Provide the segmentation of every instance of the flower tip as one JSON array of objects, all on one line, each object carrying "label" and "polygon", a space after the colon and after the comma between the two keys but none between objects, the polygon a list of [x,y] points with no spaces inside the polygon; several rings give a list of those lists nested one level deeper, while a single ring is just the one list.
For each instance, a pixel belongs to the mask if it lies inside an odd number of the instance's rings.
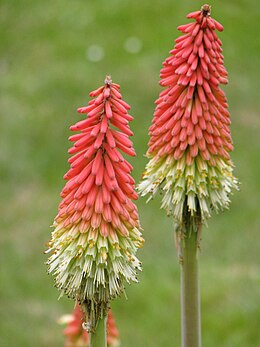
[{"label": "flower tip", "polygon": [[86,107],[79,107],[78,109],[77,107],[77,112],[80,113],[87,113],[85,111]]},{"label": "flower tip", "polygon": [[104,81],[105,84],[110,85],[112,84],[112,79],[110,75],[107,75]]},{"label": "flower tip", "polygon": [[186,17],[190,19],[190,18],[194,18],[194,19],[198,18],[201,13],[201,11],[197,11],[189,13]]},{"label": "flower tip", "polygon": [[201,8],[202,15],[205,17],[208,16],[210,16],[211,12],[211,6],[207,4],[204,4]]},{"label": "flower tip", "polygon": [[[213,18],[213,22],[214,24],[216,29],[220,32],[221,32],[225,29],[224,28],[219,22],[214,19]],[[221,82],[224,84],[227,84],[228,82],[226,78],[222,78]]]},{"label": "flower tip", "polygon": [[73,315],[70,314],[66,314],[62,316],[57,320],[57,324],[62,325],[68,324],[72,322],[73,320]]}]

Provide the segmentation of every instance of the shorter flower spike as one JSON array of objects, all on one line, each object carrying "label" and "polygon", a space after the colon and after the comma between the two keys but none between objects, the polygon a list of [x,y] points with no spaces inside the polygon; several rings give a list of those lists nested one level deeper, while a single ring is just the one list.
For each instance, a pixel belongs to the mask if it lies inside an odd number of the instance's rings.
[{"label": "shorter flower spike", "polygon": [[211,216],[211,210],[218,211],[228,207],[230,202],[229,196],[233,188],[237,189],[237,180],[233,175],[233,165],[229,153],[233,148],[229,126],[230,122],[227,100],[224,93],[220,88],[220,84],[227,84],[227,73],[223,63],[222,44],[216,33],[223,30],[223,26],[210,16],[210,5],[203,5],[200,11],[190,13],[187,17],[196,20],[192,23],[179,26],[178,28],[184,35],[176,39],[176,44],[169,57],[165,61],[160,74],[161,78],[160,85],[167,88],[160,93],[149,134],[150,138],[147,156],[150,160],[143,175],[143,180],[139,186],[139,190],[143,196],[149,193],[153,195],[161,188],[163,192],[162,205],[169,214],[173,214],[177,229],[182,227],[187,210],[192,217],[198,217],[202,222]]},{"label": "shorter flower spike", "polygon": [[134,157],[135,153],[129,138],[132,134],[128,122],[133,119],[128,113],[130,106],[122,100],[119,84],[112,83],[111,76],[106,76],[105,85],[90,93],[93,98],[86,107],[79,107],[78,112],[87,114],[88,118],[80,121],[71,127],[71,131],[80,131],[69,138],[75,144],[68,150],[72,157],[68,160],[70,164],[70,169],[64,177],[67,182],[61,193],[62,200],[59,206],[59,210],[54,222],[54,228],[48,251],[52,253],[48,261],[48,272],[53,274],[56,287],[61,291],[61,295],[65,294],[79,302],[86,313],[90,332],[94,332],[98,320],[106,315],[110,301],[125,292],[124,283],[137,282],[137,270],[141,270],[141,264],[135,255],[137,250],[144,243],[140,231],[137,208],[132,201],[138,198],[134,188],[134,181],[131,176],[132,166],[123,158],[122,152]]}]

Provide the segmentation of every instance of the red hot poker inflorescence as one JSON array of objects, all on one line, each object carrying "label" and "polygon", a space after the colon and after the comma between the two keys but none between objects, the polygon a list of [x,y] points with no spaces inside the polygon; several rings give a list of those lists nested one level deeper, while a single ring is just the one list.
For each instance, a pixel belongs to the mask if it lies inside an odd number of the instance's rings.
[{"label": "red hot poker inflorescence", "polygon": [[[78,347],[76,346],[88,347],[90,340],[88,332],[83,328],[82,323],[84,320],[84,315],[81,310],[79,305],[76,305],[73,311],[72,315],[68,315],[62,316],[59,320],[59,324],[68,324],[64,330],[64,334],[67,338],[66,337],[65,347]],[[114,347],[119,346],[119,332],[116,326],[114,317],[110,309],[108,312],[107,327],[107,343],[109,347]]]},{"label": "red hot poker inflorescence", "polygon": [[98,318],[106,314],[109,302],[124,291],[124,282],[136,281],[136,270],[140,268],[140,263],[135,256],[137,248],[141,246],[143,241],[141,235],[137,209],[132,200],[138,199],[134,187],[134,181],[131,176],[132,166],[126,161],[121,152],[134,157],[135,153],[129,137],[133,134],[128,124],[133,118],[128,113],[130,106],[122,100],[119,84],[112,83],[111,77],[107,76],[105,80],[105,85],[90,93],[94,99],[89,102],[88,106],[79,108],[78,113],[87,114],[88,118],[80,121],[71,127],[71,131],[80,131],[69,138],[75,144],[68,150],[71,155],[69,161],[71,168],[64,177],[68,181],[61,193],[62,200],[54,224],[55,229],[52,234],[49,250],[53,252],[48,261],[49,270],[54,276],[56,285],[61,293],[78,300],[87,314],[90,330],[94,328]]},{"label": "red hot poker inflorescence", "polygon": [[183,221],[184,205],[191,214],[200,213],[203,219],[210,217],[210,209],[217,210],[228,207],[231,188],[237,188],[237,181],[232,174],[233,168],[229,153],[233,148],[229,127],[230,123],[227,100],[224,93],[220,88],[220,84],[227,84],[227,73],[223,63],[222,44],[216,33],[223,30],[223,26],[210,16],[210,5],[204,5],[201,10],[189,14],[187,17],[196,21],[177,27],[184,34],[175,40],[176,44],[170,55],[163,64],[160,83],[164,88],[156,102],[156,108],[152,124],[149,132],[150,136],[149,147],[147,155],[150,159],[139,188],[142,195],[149,193],[153,194],[161,187],[164,192],[162,205],[169,213],[173,213],[177,227],[182,225]]}]

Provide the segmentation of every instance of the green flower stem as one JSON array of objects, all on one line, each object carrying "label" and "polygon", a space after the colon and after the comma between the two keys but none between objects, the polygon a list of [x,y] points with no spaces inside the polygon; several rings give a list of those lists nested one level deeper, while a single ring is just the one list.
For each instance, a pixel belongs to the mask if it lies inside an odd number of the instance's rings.
[{"label": "green flower stem", "polygon": [[199,271],[197,251],[197,231],[196,233],[191,225],[190,230],[186,230],[185,234],[183,234],[182,247],[181,270],[181,308],[182,342],[182,347],[201,347],[201,332],[200,309],[200,298],[199,275]]},{"label": "green flower stem", "polygon": [[90,347],[107,347],[107,337],[106,328],[107,316],[103,317],[105,318],[101,318],[98,320],[96,328],[95,333],[90,333]]}]

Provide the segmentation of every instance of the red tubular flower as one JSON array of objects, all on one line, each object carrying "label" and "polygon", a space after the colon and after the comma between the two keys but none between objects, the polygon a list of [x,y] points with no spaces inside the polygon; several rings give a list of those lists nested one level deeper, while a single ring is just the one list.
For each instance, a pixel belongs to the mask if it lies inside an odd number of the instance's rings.
[{"label": "red tubular flower", "polygon": [[210,16],[210,5],[204,5],[200,11],[192,12],[186,17],[196,20],[194,22],[177,27],[184,35],[176,39],[176,44],[169,57],[165,61],[160,75],[161,79],[160,83],[165,89],[160,95],[157,101],[153,121],[149,132],[150,136],[149,147],[147,155],[151,160],[147,165],[143,181],[138,187],[143,196],[148,193],[154,194],[161,186],[164,192],[162,205],[169,213],[173,213],[177,227],[182,225],[183,219],[184,207],[187,207],[192,216],[199,212],[203,220],[209,217],[211,209],[218,210],[228,207],[231,188],[237,188],[237,181],[232,174],[233,168],[229,153],[233,148],[229,127],[230,123],[227,100],[224,93],[220,88],[220,84],[227,84],[227,73],[223,63],[222,44],[216,33],[223,30],[223,26]]},{"label": "red tubular flower", "polygon": [[[65,347],[89,347],[89,335],[87,331],[82,327],[82,323],[84,320],[84,315],[81,310],[79,305],[76,305],[71,316],[67,317],[68,316],[61,317],[60,321],[62,324],[65,319],[65,323],[68,323],[66,328],[64,330],[64,334],[67,338],[65,343]],[[108,312],[107,327],[107,342],[109,347],[114,347],[119,346],[119,333],[115,323],[115,320],[110,309]]]},{"label": "red tubular flower", "polygon": [[97,320],[105,315],[110,301],[124,291],[124,282],[137,281],[136,276],[137,269],[140,269],[140,263],[135,256],[137,248],[141,246],[143,240],[139,231],[140,228],[137,209],[132,200],[138,199],[134,187],[134,181],[130,174],[133,167],[123,158],[121,151],[133,157],[135,152],[128,137],[133,134],[128,124],[133,118],[128,113],[130,106],[122,100],[119,84],[112,83],[112,79],[108,76],[105,81],[105,85],[90,93],[94,99],[89,102],[88,106],[79,108],[77,112],[87,114],[88,118],[81,121],[72,126],[71,130],[80,132],[68,138],[75,144],[68,150],[72,156],[69,160],[71,167],[64,178],[68,181],[61,193],[62,200],[59,206],[59,211],[54,223],[55,230],[53,231],[49,250],[54,252],[48,260],[49,270],[54,276],[56,286],[64,293],[80,302],[87,314],[90,329],[95,329]]},{"label": "red tubular flower", "polygon": [[108,346],[114,347],[119,346],[120,342],[119,341],[119,332],[116,325],[114,317],[111,310],[108,311],[107,330],[107,340]]}]

